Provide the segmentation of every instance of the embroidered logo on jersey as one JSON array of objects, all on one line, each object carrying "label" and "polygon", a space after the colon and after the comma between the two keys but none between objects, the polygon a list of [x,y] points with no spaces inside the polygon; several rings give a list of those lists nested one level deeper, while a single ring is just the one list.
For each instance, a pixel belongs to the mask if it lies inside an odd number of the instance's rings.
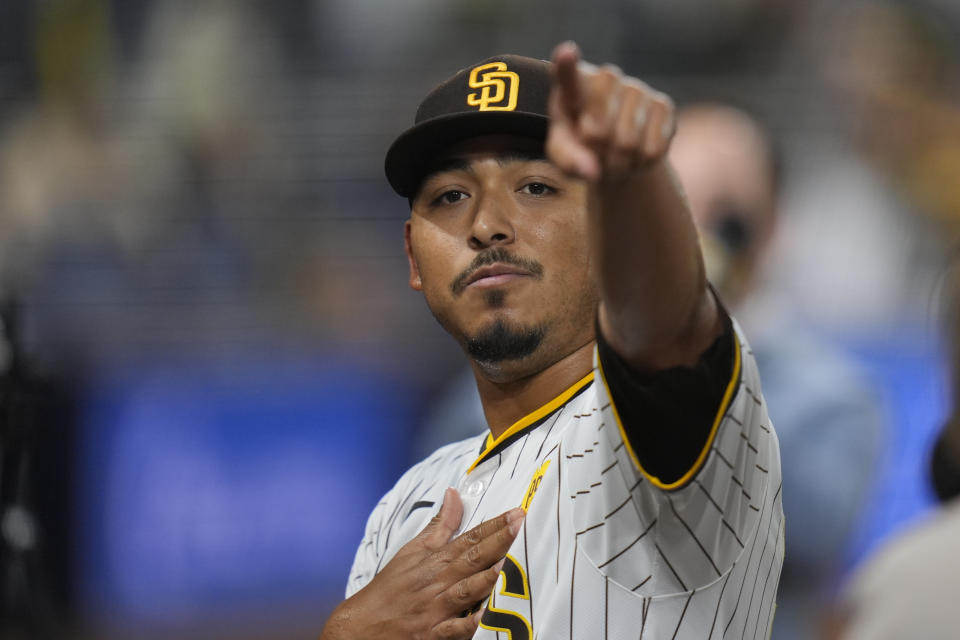
[{"label": "embroidered logo on jersey", "polygon": [[519,77],[517,73],[508,70],[505,62],[493,62],[481,65],[471,70],[468,81],[471,88],[480,90],[479,93],[470,93],[467,97],[467,104],[471,106],[477,106],[479,111],[512,111],[516,108],[519,89]]},{"label": "embroidered logo on jersey", "polygon": [[[509,640],[529,640],[533,637],[531,625],[527,619],[518,612],[507,609],[501,609],[496,606],[496,588],[495,586],[480,621],[480,626],[490,630],[506,633]],[[503,580],[498,594],[526,600],[530,600],[530,590],[527,576],[521,564],[512,555],[506,554],[501,572]]]},{"label": "embroidered logo on jersey", "polygon": [[528,510],[530,504],[535,494],[550,463],[548,458],[533,475],[531,481],[521,505],[524,511]]}]

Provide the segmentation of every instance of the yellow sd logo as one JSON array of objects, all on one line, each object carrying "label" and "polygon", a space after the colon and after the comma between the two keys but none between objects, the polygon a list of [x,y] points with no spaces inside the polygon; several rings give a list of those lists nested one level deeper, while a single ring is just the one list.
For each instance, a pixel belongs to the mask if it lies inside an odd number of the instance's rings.
[{"label": "yellow sd logo", "polygon": [[479,89],[480,93],[470,93],[467,98],[468,105],[479,107],[479,111],[511,111],[516,108],[519,85],[519,78],[517,73],[508,70],[505,62],[493,62],[472,68],[469,78],[469,86],[474,89]]},{"label": "yellow sd logo", "polygon": [[527,511],[537,490],[550,463],[548,458],[534,474],[531,480],[530,484],[520,507]]}]

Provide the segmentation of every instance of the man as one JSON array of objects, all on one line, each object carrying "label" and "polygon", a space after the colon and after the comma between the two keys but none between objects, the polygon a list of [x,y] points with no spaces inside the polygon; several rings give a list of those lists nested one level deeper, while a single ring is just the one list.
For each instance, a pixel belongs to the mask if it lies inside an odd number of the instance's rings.
[{"label": "man", "polygon": [[419,106],[415,126],[399,137],[386,156],[387,179],[412,205],[404,236],[412,288],[422,292],[433,314],[469,355],[491,433],[442,448],[406,473],[372,512],[348,582],[347,600],[334,611],[321,638],[356,638],[636,638],[765,637],[769,631],[782,556],[782,518],[778,445],[761,398],[755,364],[744,340],[707,285],[695,229],[665,157],[674,130],[670,99],[614,68],[582,64],[574,44],[556,47],[552,64],[516,56],[497,56],[458,73],[432,91]]}]

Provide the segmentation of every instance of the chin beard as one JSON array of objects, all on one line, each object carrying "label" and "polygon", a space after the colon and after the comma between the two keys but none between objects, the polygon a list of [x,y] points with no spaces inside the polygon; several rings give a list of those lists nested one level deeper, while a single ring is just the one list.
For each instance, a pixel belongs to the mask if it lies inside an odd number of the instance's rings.
[{"label": "chin beard", "polygon": [[472,337],[468,338],[465,345],[468,355],[478,363],[484,366],[496,365],[507,360],[519,360],[533,354],[541,343],[545,332],[543,327],[537,327],[517,328],[508,326],[502,319],[497,321]]}]

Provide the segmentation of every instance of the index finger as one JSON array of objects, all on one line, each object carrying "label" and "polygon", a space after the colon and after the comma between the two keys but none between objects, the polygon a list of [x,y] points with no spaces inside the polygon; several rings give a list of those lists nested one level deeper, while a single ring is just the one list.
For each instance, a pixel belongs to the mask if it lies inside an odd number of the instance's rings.
[{"label": "index finger", "polygon": [[494,518],[482,522],[478,525],[457,537],[450,544],[461,550],[477,544],[483,540],[501,531],[505,528],[509,529],[511,536],[515,536],[518,531],[525,513],[523,509],[518,507],[510,510]]},{"label": "index finger", "polygon": [[573,41],[567,41],[556,46],[552,54],[553,72],[555,89],[559,92],[559,103],[563,111],[561,115],[575,120],[581,105],[581,94],[578,67],[580,59],[579,47]]}]

